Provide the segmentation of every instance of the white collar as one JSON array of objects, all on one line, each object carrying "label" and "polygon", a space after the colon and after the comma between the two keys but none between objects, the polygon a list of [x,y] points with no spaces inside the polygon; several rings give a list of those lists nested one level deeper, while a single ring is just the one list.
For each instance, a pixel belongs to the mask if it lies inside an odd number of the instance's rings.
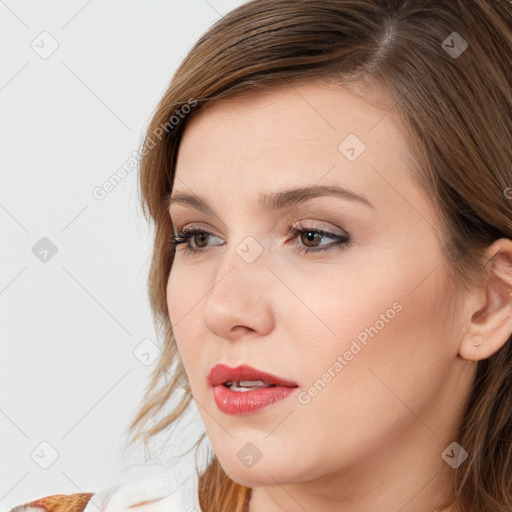
[{"label": "white collar", "polygon": [[[147,478],[135,480],[127,483],[113,486],[92,496],[83,512],[201,512],[198,499],[198,484],[197,475],[195,471],[185,477],[175,472],[168,472],[156,478]],[[145,500],[150,502],[144,504]]]}]

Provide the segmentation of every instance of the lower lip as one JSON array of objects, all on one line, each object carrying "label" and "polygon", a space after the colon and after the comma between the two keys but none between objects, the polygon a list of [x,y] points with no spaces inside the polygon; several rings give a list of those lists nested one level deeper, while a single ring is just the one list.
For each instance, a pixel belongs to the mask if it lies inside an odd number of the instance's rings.
[{"label": "lower lip", "polygon": [[213,393],[215,401],[220,410],[225,413],[234,415],[245,414],[250,414],[286,398],[297,391],[298,387],[287,387],[279,386],[255,389],[256,390],[242,392],[232,390],[223,385],[213,386]]}]

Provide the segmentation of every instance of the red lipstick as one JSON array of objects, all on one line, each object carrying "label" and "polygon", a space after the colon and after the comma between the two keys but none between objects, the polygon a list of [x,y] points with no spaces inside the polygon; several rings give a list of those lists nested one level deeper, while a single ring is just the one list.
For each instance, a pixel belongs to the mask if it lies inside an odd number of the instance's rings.
[{"label": "red lipstick", "polygon": [[298,388],[298,384],[283,378],[256,369],[246,365],[241,365],[235,368],[222,364],[217,364],[211,369],[207,379],[212,389],[215,402],[221,411],[227,414],[249,414],[282,400],[295,393]]}]

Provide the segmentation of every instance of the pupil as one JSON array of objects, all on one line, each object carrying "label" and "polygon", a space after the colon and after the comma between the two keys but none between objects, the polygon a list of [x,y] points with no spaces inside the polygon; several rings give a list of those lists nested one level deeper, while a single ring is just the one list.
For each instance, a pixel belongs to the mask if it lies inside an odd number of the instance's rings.
[{"label": "pupil", "polygon": [[208,235],[206,233],[202,233],[195,236],[199,236],[200,243],[198,244],[201,246],[202,246],[201,244],[205,242],[205,240]]},{"label": "pupil", "polygon": [[314,231],[307,231],[304,233],[309,243],[314,242],[315,235],[318,234]]}]

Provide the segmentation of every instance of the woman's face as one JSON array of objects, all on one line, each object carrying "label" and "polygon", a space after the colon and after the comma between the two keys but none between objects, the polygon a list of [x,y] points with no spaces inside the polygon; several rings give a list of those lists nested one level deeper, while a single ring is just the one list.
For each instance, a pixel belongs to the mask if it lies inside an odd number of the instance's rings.
[{"label": "woman's face", "polygon": [[[313,480],[350,469],[351,478],[376,471],[379,463],[395,456],[433,457],[442,463],[441,452],[453,439],[446,437],[468,385],[453,368],[465,364],[457,356],[459,341],[453,318],[448,318],[447,274],[436,233],[441,228],[430,201],[410,180],[404,138],[392,116],[353,93],[313,83],[244,95],[211,106],[190,122],[180,145],[173,194],[197,196],[197,202],[173,201],[169,210],[176,230],[195,228],[212,234],[192,236],[188,243],[195,253],[178,244],[167,288],[169,312],[175,337],[196,403],[213,448],[226,472],[237,482],[251,487]],[[207,376],[217,363],[233,367],[245,364],[296,384],[282,400],[238,415],[219,408]],[[312,187],[341,187],[363,199],[320,191],[301,201],[287,201],[287,191]],[[304,229],[303,234],[290,233],[291,228]],[[248,391],[228,391],[239,397]],[[260,196],[271,198],[261,207]]]}]

